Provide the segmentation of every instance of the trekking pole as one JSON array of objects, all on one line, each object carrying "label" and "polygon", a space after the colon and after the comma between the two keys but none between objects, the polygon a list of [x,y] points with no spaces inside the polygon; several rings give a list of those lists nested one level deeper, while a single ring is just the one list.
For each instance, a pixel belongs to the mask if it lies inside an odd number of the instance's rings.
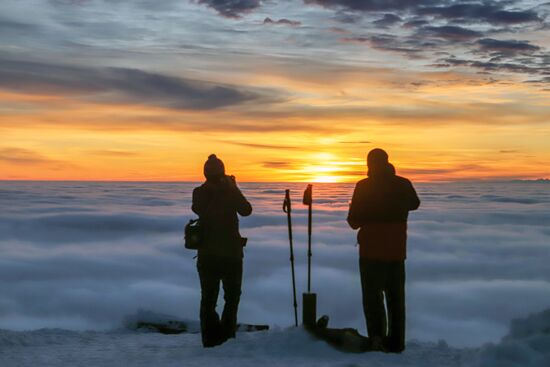
[{"label": "trekking pole", "polygon": [[308,271],[307,292],[310,293],[311,291],[311,262],[312,252],[311,248],[312,230],[312,186],[313,185],[309,184],[304,192],[303,200],[303,204],[308,206]]},{"label": "trekking pole", "polygon": [[303,313],[302,316],[304,325],[309,328],[316,326],[316,294],[311,292],[311,263],[312,251],[311,247],[312,243],[312,186],[310,183],[304,192],[303,199],[303,204],[308,206],[308,270],[307,293],[303,293],[303,304],[302,309]]},{"label": "trekking pole", "polygon": [[283,205],[283,211],[287,214],[288,228],[289,239],[290,247],[290,257],[292,277],[293,295],[293,301],[295,322],[295,326],[298,326],[297,305],[296,290],[295,279],[294,260],[293,243],[292,232],[291,213],[291,209],[290,190],[286,189],[285,192],[285,197]]}]

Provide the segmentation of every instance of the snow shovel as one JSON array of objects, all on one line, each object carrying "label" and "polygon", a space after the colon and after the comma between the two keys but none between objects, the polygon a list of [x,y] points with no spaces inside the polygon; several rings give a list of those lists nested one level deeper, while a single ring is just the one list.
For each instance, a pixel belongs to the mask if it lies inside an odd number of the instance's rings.
[{"label": "snow shovel", "polygon": [[304,192],[303,199],[303,204],[308,206],[308,270],[307,293],[303,293],[303,306],[302,310],[303,312],[302,317],[305,328],[312,328],[316,326],[316,294],[311,292],[311,262],[312,252],[311,248],[312,230],[312,186],[310,183]]}]

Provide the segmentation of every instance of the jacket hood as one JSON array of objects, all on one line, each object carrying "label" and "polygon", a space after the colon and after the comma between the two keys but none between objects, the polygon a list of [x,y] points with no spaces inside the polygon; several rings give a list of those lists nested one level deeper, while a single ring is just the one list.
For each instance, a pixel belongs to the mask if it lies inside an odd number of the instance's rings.
[{"label": "jacket hood", "polygon": [[394,176],[396,173],[395,168],[392,163],[388,163],[383,165],[379,165],[369,166],[367,176],[370,177],[385,177]]}]

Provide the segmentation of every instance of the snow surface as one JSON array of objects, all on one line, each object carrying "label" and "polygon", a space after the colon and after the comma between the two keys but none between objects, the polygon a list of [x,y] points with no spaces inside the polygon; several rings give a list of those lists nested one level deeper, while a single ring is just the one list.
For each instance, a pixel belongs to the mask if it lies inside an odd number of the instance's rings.
[{"label": "snow surface", "polygon": [[[264,332],[238,333],[236,338],[218,347],[206,349],[201,347],[200,334],[192,333],[176,335],[164,335],[155,333],[133,332],[124,329],[108,332],[87,331],[80,332],[57,329],[45,329],[23,332],[0,330],[0,366],[20,367],[49,366],[54,367],[71,366],[228,366],[390,366],[431,367],[435,366],[508,367],[548,367],[550,363],[550,309],[541,313],[513,321],[510,332],[497,344],[488,344],[479,348],[450,348],[443,339],[437,343],[409,341],[405,352],[399,355],[376,352],[357,354],[339,352],[324,342],[313,337],[301,328],[276,329]],[[148,321],[165,321],[166,317],[142,312]]]},{"label": "snow surface", "polygon": [[182,334],[174,336],[150,333],[110,332],[77,332],[64,330],[46,329],[28,332],[0,331],[0,360],[3,366],[56,366],[214,366],[218,365],[249,366],[344,366],[358,365],[381,366],[460,366],[462,359],[468,355],[462,351],[448,348],[445,344],[422,344],[412,343],[403,355],[388,355],[381,353],[355,354],[346,354],[335,350],[322,341],[316,340],[301,328],[251,333],[238,333],[237,338],[215,348],[209,349],[202,348],[199,334]]}]

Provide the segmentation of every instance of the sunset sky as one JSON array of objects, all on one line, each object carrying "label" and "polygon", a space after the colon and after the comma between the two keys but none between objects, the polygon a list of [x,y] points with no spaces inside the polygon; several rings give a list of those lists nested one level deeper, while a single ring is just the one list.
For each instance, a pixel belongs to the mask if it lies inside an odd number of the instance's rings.
[{"label": "sunset sky", "polygon": [[1,0],[0,21],[0,179],[91,180],[202,180],[202,165],[210,153],[216,153],[239,181],[355,181],[365,174],[365,154],[374,147],[386,148],[399,173],[417,181],[550,178],[550,3],[544,1],[392,0],[45,0]]}]

